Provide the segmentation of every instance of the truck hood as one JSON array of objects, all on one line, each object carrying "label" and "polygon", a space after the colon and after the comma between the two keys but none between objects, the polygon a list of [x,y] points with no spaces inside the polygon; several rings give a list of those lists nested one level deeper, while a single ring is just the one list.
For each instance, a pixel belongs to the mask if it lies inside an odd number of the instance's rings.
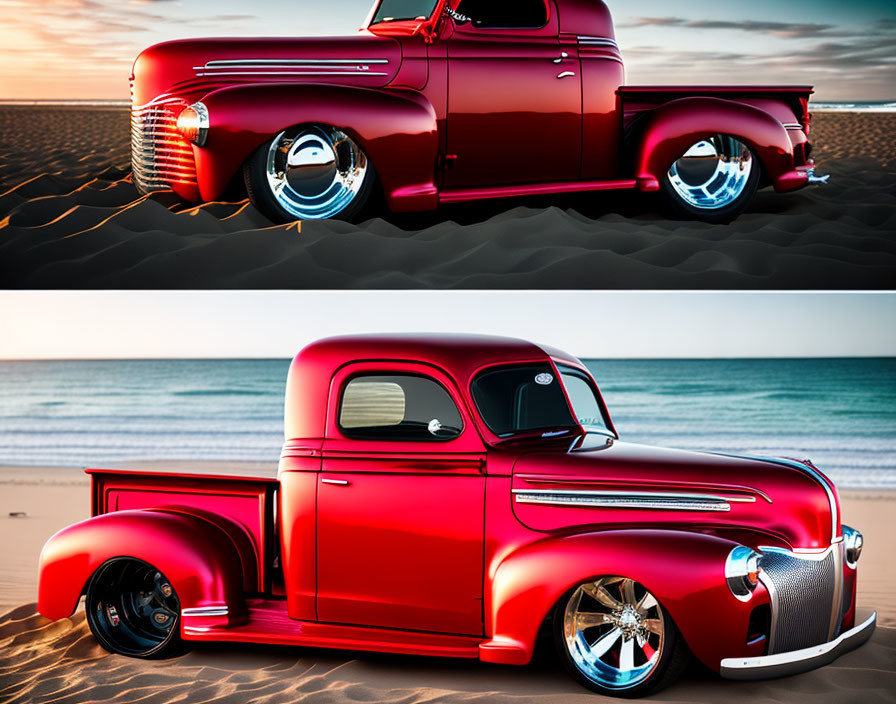
[{"label": "truck hood", "polygon": [[373,88],[387,85],[396,75],[402,59],[401,46],[396,39],[364,32],[352,37],[274,38],[215,38],[179,40],[157,44],[143,51],[135,60],[132,79],[132,104],[143,105],[164,95],[183,97],[191,101],[219,88],[234,84],[266,82],[306,82],[364,86]]},{"label": "truck hood", "polygon": [[807,461],[748,458],[658,448],[609,440],[603,448],[587,451],[533,451],[521,455],[513,465],[513,508],[518,520],[531,529],[551,531],[594,525],[617,528],[631,526],[695,530],[732,536],[750,546],[773,545],[804,549],[825,548],[840,534],[839,507],[836,489],[830,481]]}]

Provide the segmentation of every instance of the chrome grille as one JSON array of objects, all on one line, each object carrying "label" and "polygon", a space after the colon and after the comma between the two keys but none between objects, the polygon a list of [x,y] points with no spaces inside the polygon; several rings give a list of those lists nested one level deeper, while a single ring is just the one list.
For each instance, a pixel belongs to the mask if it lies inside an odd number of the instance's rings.
[{"label": "chrome grille", "polygon": [[133,82],[131,88],[132,101],[131,116],[131,159],[134,184],[141,193],[170,188],[173,183],[196,185],[195,163],[191,145],[175,131],[176,114],[187,104],[183,99],[175,96],[162,95],[143,105],[133,105]]},{"label": "chrome grille", "polygon": [[805,555],[779,550],[763,548],[761,580],[770,592],[772,604],[772,621],[769,642],[769,654],[792,651],[827,642],[835,636],[842,611],[842,579],[843,571],[840,543],[833,546],[822,555]]}]

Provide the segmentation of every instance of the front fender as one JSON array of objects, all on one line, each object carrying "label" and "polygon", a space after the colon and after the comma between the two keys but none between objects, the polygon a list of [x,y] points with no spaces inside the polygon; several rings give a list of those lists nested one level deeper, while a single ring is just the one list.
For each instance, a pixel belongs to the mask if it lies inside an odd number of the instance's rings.
[{"label": "front fender", "polygon": [[[71,615],[92,574],[106,561],[115,557],[131,557],[140,559],[159,569],[168,579],[178,595],[182,609],[202,607],[227,607],[228,614],[212,620],[203,617],[203,626],[236,624],[247,614],[243,597],[243,577],[241,563],[231,540],[224,531],[201,518],[162,510],[127,510],[100,515],[65,528],[51,537],[42,550],[39,565],[38,610],[45,617],[55,620]],[[191,619],[181,618],[181,628]]]},{"label": "front fender", "polygon": [[634,172],[640,191],[656,191],[674,161],[696,142],[716,134],[728,134],[736,137],[748,145],[759,160],[777,191],[786,191],[801,187],[808,182],[806,173],[795,169],[793,146],[785,128],[778,119],[762,109],[749,105],[712,97],[692,97],[678,99],[662,105],[648,113],[637,129],[635,143]]},{"label": "front fender", "polygon": [[769,599],[761,584],[747,603],[737,600],[726,585],[724,574],[725,558],[737,543],[719,537],[682,531],[638,529],[609,531],[543,539],[525,546],[512,553],[497,566],[486,599],[486,632],[491,638],[480,646],[481,660],[523,665],[530,660],[541,624],[561,598],[578,584],[598,576],[615,575],[631,578],[645,586],[667,609],[694,655],[707,666],[717,671],[722,657],[762,654],[763,645],[746,646],[750,611]]},{"label": "front fender", "polygon": [[318,123],[338,127],[358,143],[372,162],[381,182],[388,205],[394,211],[431,209],[438,205],[438,194],[434,181],[438,148],[437,117],[432,106],[424,96],[412,90],[377,90],[347,86],[308,84],[253,84],[228,87],[212,92],[201,100],[209,111],[209,130],[205,147],[194,146],[200,194],[204,200],[213,200],[220,196],[236,172],[255,149],[283,130],[299,124]]}]

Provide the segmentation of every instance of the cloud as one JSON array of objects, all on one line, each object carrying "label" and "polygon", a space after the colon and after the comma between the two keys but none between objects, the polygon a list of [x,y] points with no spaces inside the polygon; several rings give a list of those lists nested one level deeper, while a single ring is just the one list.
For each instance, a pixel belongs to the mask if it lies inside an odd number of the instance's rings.
[{"label": "cloud", "polygon": [[839,36],[839,32],[832,32],[836,25],[811,23],[789,23],[748,20],[736,21],[712,20],[689,20],[679,17],[638,17],[618,26],[625,28],[650,27],[680,27],[692,29],[734,30],[767,34],[785,38],[799,38],[823,36]]}]

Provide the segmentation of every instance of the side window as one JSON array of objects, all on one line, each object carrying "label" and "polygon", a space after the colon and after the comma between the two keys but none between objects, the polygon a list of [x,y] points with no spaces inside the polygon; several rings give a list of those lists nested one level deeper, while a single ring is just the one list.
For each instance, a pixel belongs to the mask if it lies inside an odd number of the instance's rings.
[{"label": "side window", "polygon": [[399,441],[443,441],[459,437],[463,424],[459,411],[447,391],[437,382],[427,377],[407,374],[368,374],[354,377],[344,386],[338,412],[338,424],[343,433],[350,438]]},{"label": "side window", "polygon": [[472,25],[478,28],[542,28],[547,22],[547,8],[544,0],[461,0],[457,12],[470,18]]}]

